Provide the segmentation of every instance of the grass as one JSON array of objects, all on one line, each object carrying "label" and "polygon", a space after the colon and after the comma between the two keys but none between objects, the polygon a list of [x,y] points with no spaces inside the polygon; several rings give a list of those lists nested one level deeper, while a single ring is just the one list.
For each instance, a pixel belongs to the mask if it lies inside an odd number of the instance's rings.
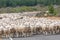
[{"label": "grass", "polygon": [[37,11],[37,8],[28,6],[23,6],[19,7],[14,7],[13,9],[13,7],[1,8],[0,9],[0,13],[15,13],[28,11]]},{"label": "grass", "polygon": [[47,7],[43,7],[35,6],[23,6],[19,7],[12,7],[0,8],[0,13],[14,13],[23,12],[34,11],[46,11],[47,9]]},{"label": "grass", "polygon": [[[19,7],[12,7],[0,8],[0,13],[16,13],[23,12],[36,11],[42,11],[43,14],[43,12],[48,10],[48,6],[41,6],[43,7],[37,6],[21,6]],[[60,6],[54,9],[57,11],[57,15],[60,16]],[[40,15],[39,13],[38,16]]]}]

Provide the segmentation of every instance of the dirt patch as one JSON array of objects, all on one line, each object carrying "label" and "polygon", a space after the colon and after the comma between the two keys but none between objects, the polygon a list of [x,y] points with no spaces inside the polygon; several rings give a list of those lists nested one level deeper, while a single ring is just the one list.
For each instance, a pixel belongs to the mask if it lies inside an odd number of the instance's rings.
[{"label": "dirt patch", "polygon": [[33,17],[36,18],[46,18],[54,20],[60,20],[60,17]]},{"label": "dirt patch", "polygon": [[60,17],[45,17],[53,20],[60,20]]}]

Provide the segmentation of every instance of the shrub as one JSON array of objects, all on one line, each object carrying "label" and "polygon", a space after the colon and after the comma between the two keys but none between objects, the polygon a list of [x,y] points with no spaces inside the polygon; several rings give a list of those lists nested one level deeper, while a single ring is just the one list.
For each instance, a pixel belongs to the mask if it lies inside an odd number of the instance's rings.
[{"label": "shrub", "polygon": [[50,17],[51,16],[56,16],[56,14],[57,14],[55,9],[54,9],[53,5],[49,5],[48,8]]}]

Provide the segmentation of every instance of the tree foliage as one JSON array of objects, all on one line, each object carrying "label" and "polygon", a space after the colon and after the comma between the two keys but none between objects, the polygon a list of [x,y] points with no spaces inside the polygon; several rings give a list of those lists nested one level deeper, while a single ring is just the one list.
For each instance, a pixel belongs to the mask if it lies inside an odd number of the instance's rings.
[{"label": "tree foliage", "polygon": [[38,5],[36,4],[44,5],[55,4],[60,5],[60,0],[0,0],[0,7],[4,7],[13,6],[11,7],[20,6],[25,6],[23,5],[29,6]]},{"label": "tree foliage", "polygon": [[51,5],[47,8],[49,8],[49,13],[54,13],[54,9],[53,5]]},{"label": "tree foliage", "polygon": [[53,5],[49,5],[48,7],[49,13],[50,15],[54,15],[55,16],[57,14],[55,9],[54,9]]}]

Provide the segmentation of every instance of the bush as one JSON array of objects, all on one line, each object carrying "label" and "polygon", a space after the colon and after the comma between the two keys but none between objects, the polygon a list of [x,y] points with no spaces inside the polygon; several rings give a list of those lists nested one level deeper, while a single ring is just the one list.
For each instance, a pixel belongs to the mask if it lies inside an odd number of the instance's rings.
[{"label": "bush", "polygon": [[57,16],[55,15],[57,14],[55,9],[54,9],[53,5],[49,5],[48,7],[49,13],[49,15],[53,16]]},{"label": "bush", "polygon": [[54,13],[54,8],[51,4],[49,7],[49,13]]}]

